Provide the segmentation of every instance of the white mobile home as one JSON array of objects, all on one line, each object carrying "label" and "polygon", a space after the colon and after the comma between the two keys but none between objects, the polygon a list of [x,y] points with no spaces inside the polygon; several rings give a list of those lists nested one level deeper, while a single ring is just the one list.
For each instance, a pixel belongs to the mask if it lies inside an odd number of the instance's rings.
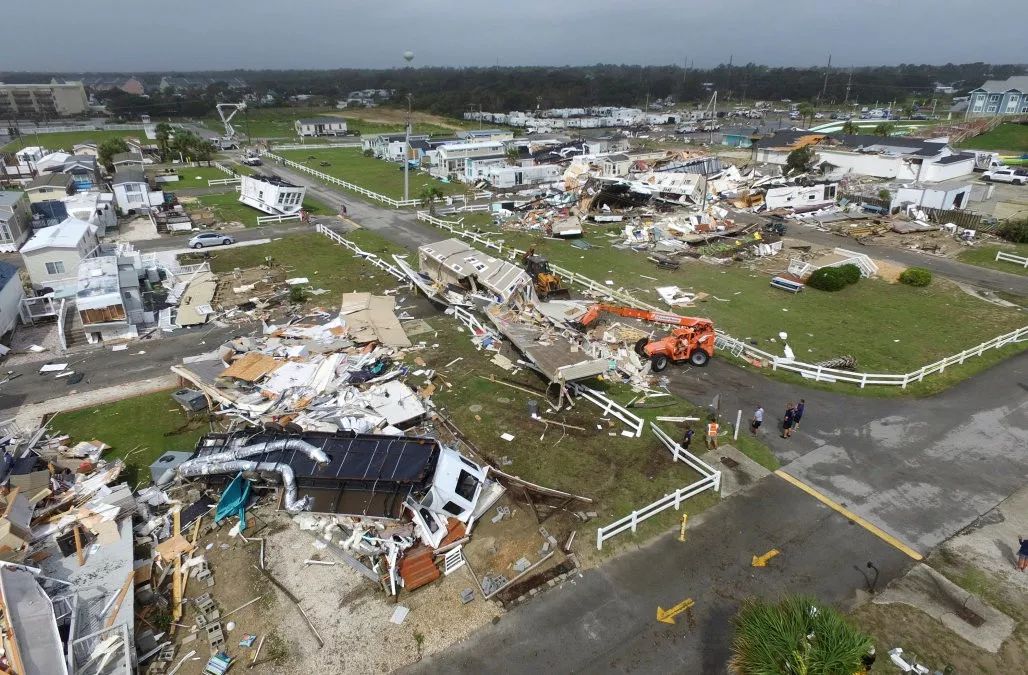
[{"label": "white mobile home", "polygon": [[346,120],[338,117],[324,116],[312,118],[300,119],[295,121],[294,125],[297,135],[303,137],[336,136],[345,135],[347,132],[347,124]]},{"label": "white mobile home", "polygon": [[255,175],[249,176],[241,176],[240,202],[270,215],[290,215],[298,213],[301,209],[306,190],[305,186],[298,186],[273,176]]},{"label": "white mobile home", "polygon": [[35,290],[53,289],[58,296],[73,294],[77,286],[79,265],[83,259],[95,254],[98,246],[97,228],[90,223],[72,218],[68,218],[60,224],[40,229],[22,246],[20,253]]},{"label": "white mobile home", "polygon": [[503,303],[520,291],[531,287],[531,280],[524,270],[508,262],[486,255],[457,239],[450,239],[420,246],[418,250],[420,271],[436,282],[459,286],[470,292],[494,296]]},{"label": "white mobile home", "polygon": [[115,202],[121,215],[127,215],[137,212],[147,212],[154,207],[162,206],[164,199],[163,191],[151,191],[143,169],[139,166],[133,165],[126,165],[117,169],[112,184]]}]

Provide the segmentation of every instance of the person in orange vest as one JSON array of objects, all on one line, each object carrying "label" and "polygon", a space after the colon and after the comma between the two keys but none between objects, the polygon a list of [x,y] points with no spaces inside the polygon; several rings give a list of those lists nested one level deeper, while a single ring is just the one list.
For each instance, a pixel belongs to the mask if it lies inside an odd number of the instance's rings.
[{"label": "person in orange vest", "polygon": [[718,445],[718,441],[719,425],[715,417],[711,417],[707,425],[706,444],[708,449],[717,449]]}]

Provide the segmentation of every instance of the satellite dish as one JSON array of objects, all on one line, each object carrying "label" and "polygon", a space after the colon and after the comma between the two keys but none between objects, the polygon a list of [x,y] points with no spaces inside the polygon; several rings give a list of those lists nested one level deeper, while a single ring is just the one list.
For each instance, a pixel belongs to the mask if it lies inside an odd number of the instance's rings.
[{"label": "satellite dish", "polygon": [[412,51],[408,50],[403,53],[403,58],[408,62],[412,61],[414,57],[414,53]]}]

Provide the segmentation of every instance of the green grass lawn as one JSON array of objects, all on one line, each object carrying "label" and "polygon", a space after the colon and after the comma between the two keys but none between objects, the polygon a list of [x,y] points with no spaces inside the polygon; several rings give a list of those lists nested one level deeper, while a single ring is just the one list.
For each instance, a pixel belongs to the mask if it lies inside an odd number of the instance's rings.
[{"label": "green grass lawn", "polygon": [[[391,123],[363,119],[360,111],[342,111],[332,107],[298,108],[251,108],[236,115],[232,122],[239,135],[244,138],[248,135],[253,139],[268,138],[298,140],[295,130],[295,121],[299,119],[323,116],[340,117],[346,120],[348,129],[363,135],[399,132],[403,130],[402,122]],[[448,135],[453,133],[452,129],[433,123],[415,121],[414,129],[415,133],[426,133],[434,135]],[[218,117],[205,118],[202,122],[208,129],[223,131],[224,127]],[[306,139],[306,142],[328,142],[332,140],[329,136],[328,141],[324,139]],[[465,126],[461,120],[452,120],[455,126]]]},{"label": "green grass lawn", "polygon": [[1003,123],[987,133],[969,139],[959,144],[960,147],[977,149],[982,150],[1007,151],[1015,153],[1028,153],[1028,124]]},{"label": "green grass lawn", "polygon": [[49,150],[55,151],[62,149],[70,153],[73,145],[89,141],[100,143],[111,138],[119,138],[132,137],[145,141],[145,135],[142,130],[110,131],[87,130],[83,131],[53,133],[43,134],[26,134],[10,142],[1,148],[0,151],[13,152],[26,147],[40,145]]},{"label": "green grass lawn", "polygon": [[[212,208],[217,219],[221,222],[240,222],[249,227],[256,227],[258,223],[258,217],[269,215],[239,202],[239,193],[235,192],[233,185],[221,186],[233,191],[196,197],[197,202],[201,205]],[[313,215],[334,215],[335,211],[312,197],[305,196],[303,204],[304,208]],[[175,188],[169,188],[173,193]]]},{"label": "green grass lawn", "polygon": [[72,443],[98,439],[111,446],[111,450],[104,453],[105,459],[126,458],[126,471],[122,476],[133,487],[140,481],[150,481],[148,467],[165,451],[192,451],[199,437],[210,430],[205,414],[188,417],[181,408],[170,396],[171,389],[98,406],[59,413],[51,424],[51,432],[71,435]]},{"label": "green grass lawn", "polygon": [[[276,264],[287,268],[289,276],[308,276],[311,286],[328,289],[332,294],[311,297],[311,302],[324,305],[327,299],[332,300],[327,304],[336,304],[340,293],[358,291],[380,291],[395,288],[398,282],[394,278],[365,261],[354,257],[349,251],[320,234],[304,233],[275,240],[267,244],[225,249],[211,249],[209,259],[214,273],[225,273],[237,268],[248,268],[265,264],[265,257],[270,256]],[[392,245],[366,230],[357,230],[346,236],[365,250],[383,256],[403,252],[402,248]],[[187,262],[193,259],[192,253],[181,257]]]},{"label": "green grass lawn", "polygon": [[963,262],[1015,274],[1028,275],[1028,269],[1013,262],[996,260],[996,253],[1000,251],[1028,258],[1028,244],[1007,244],[1005,245],[995,245],[979,246],[963,251],[958,255],[958,259]]},{"label": "green grass lawn", "polygon": [[[208,180],[217,179],[223,179],[232,178],[228,174],[214,167],[200,166],[198,167],[183,167],[176,170],[181,180],[174,182],[161,184],[163,188],[173,192],[178,189],[199,188],[208,188]],[[226,187],[234,187],[230,185]]]},{"label": "green grass lawn", "polygon": [[965,293],[938,276],[929,288],[920,289],[868,279],[833,294],[808,288],[795,296],[769,286],[770,277],[738,265],[722,267],[687,259],[677,271],[659,270],[643,254],[611,248],[611,239],[594,229],[585,238],[599,247],[584,252],[568,243],[520,233],[506,233],[505,242],[522,249],[533,245],[552,261],[603,283],[612,279],[615,288],[622,285],[640,299],[660,307],[661,302],[653,288],[667,284],[712,295],[707,301],[679,313],[710,317],[722,331],[754,343],[757,347],[773,353],[783,353],[778,333],[785,330],[797,359],[811,363],[848,354],[856,357],[859,371],[891,373],[907,372],[1027,324],[1023,312],[992,305]]},{"label": "green grass lawn", "polygon": [[[402,165],[364,156],[359,148],[334,148],[284,151],[278,154],[283,157],[306,165],[316,170],[396,199],[403,198],[403,176]],[[429,185],[437,187],[445,194],[462,194],[467,187],[461,183],[444,183],[432,177],[425,172],[411,171],[409,176],[410,184],[409,193],[412,199],[417,198],[422,188]],[[330,166],[321,166],[321,162],[328,162]]]}]

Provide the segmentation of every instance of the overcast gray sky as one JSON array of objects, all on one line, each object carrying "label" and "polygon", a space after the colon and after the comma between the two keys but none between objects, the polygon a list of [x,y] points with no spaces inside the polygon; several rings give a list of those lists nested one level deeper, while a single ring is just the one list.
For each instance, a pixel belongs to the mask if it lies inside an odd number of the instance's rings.
[{"label": "overcast gray sky", "polygon": [[591,0],[582,3],[553,0],[476,1],[432,0],[178,0],[157,3],[123,0],[8,0],[0,24],[0,68],[14,70],[75,71],[96,70],[124,71],[368,67],[401,67],[403,50],[416,52],[415,65],[578,65],[599,63],[680,64],[687,58],[699,68],[724,63],[733,55],[735,64],[802,65],[823,64],[831,52],[834,65],[969,62],[1015,63],[1028,61],[1024,32],[1028,19],[1028,0],[694,0]]}]

